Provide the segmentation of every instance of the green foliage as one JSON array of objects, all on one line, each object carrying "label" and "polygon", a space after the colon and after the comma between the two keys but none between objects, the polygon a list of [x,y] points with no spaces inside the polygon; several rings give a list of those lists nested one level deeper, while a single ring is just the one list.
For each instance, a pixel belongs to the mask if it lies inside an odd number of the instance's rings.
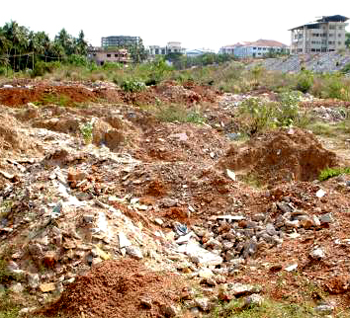
[{"label": "green foliage", "polygon": [[319,179],[320,181],[324,181],[337,176],[345,174],[350,174],[350,167],[341,167],[329,168],[327,167],[321,171],[319,175]]},{"label": "green foliage", "polygon": [[258,98],[249,98],[242,102],[239,108],[239,112],[238,121],[240,126],[243,133],[247,133],[249,135],[253,135],[268,129],[276,127],[276,120],[275,122],[276,114],[276,107],[274,103],[264,101]]},{"label": "green foliage", "polygon": [[159,83],[167,77],[167,76],[173,69],[172,67],[168,65],[163,57],[158,57],[154,62],[150,63],[147,67],[149,71],[148,79],[145,81],[146,85],[154,85]]},{"label": "green foliage", "polygon": [[272,102],[257,98],[250,98],[243,101],[239,107],[237,119],[243,133],[250,135],[262,132],[266,130],[281,127],[288,127],[294,124],[297,124],[300,118],[298,110],[299,94],[295,92],[284,92],[279,95],[279,102]]},{"label": "green foliage", "polygon": [[283,92],[279,94],[279,106],[277,109],[277,113],[276,118],[279,126],[283,127],[292,125],[296,120],[298,118],[299,114],[298,109],[299,111],[298,105],[300,97],[300,95],[296,92]]},{"label": "green foliage", "polygon": [[42,76],[46,74],[47,73],[53,73],[54,71],[55,70],[61,67],[61,63],[59,62],[48,62],[38,61],[35,65],[35,67],[33,71],[32,72],[32,77]]},{"label": "green foliage", "polygon": [[15,318],[19,317],[19,314],[20,308],[16,302],[15,303],[5,291],[4,293],[0,294],[0,318]]},{"label": "green foliage", "polygon": [[345,73],[350,73],[350,63],[349,63],[345,65],[341,71],[342,73],[347,74]]},{"label": "green foliage", "polygon": [[120,63],[113,62],[107,61],[103,64],[102,69],[105,70],[118,70],[123,69],[123,65]]},{"label": "green foliage", "polygon": [[89,61],[88,60],[85,56],[74,54],[73,54],[69,56],[67,60],[68,63],[74,66],[81,67],[87,67],[89,65]]},{"label": "green foliage", "polygon": [[82,125],[80,127],[80,131],[82,135],[83,139],[85,143],[86,144],[90,144],[92,142],[93,138],[93,123],[89,122]]},{"label": "green foliage", "polygon": [[313,84],[313,74],[309,71],[304,70],[298,75],[296,89],[304,93],[305,93],[309,92]]},{"label": "green foliage", "polygon": [[126,80],[122,82],[121,87],[125,92],[138,92],[142,91],[147,88],[146,87],[145,83],[141,82],[142,81],[132,80]]},{"label": "green foliage", "polygon": [[205,119],[199,110],[193,110],[195,109],[190,110],[186,109],[186,107],[182,105],[173,104],[171,105],[160,105],[156,110],[156,116],[160,121],[167,122],[178,122],[185,123],[185,122],[197,124],[203,124],[205,121]]}]

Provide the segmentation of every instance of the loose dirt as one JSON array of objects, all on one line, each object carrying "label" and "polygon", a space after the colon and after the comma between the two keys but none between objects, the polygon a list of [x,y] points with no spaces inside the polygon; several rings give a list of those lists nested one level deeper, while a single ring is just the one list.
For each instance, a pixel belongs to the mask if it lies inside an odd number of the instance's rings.
[{"label": "loose dirt", "polygon": [[141,264],[137,261],[131,260],[124,260],[122,261],[109,261],[97,266],[85,275],[77,278],[76,282],[70,285],[63,293],[58,301],[42,312],[49,315],[54,316],[59,313],[63,313],[69,316],[78,316],[83,314],[87,317],[98,317],[103,318],[107,317],[116,318],[155,317],[164,317],[165,309],[180,300],[181,289],[185,286],[179,276],[167,273],[158,273],[149,271]]},{"label": "loose dirt", "polygon": [[312,181],[318,178],[319,172],[326,167],[331,167],[337,164],[336,154],[323,148],[312,133],[298,129],[281,129],[276,131],[272,131],[253,138],[240,147],[231,147],[228,151],[224,159],[219,163],[224,167],[237,171],[243,171],[254,176],[264,183],[275,184],[279,182],[296,180],[303,181]]}]

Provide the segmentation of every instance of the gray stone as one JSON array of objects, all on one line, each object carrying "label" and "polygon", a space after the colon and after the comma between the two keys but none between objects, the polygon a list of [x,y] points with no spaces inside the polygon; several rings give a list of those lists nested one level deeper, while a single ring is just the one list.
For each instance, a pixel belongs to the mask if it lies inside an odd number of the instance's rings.
[{"label": "gray stone", "polygon": [[334,221],[332,214],[333,213],[326,213],[328,214],[324,214],[320,216],[319,215],[319,219],[322,225],[323,224],[333,223]]},{"label": "gray stone", "polygon": [[320,305],[314,308],[315,311],[321,314],[325,315],[332,314],[332,313],[334,309],[334,307],[330,305],[322,304],[324,305]]},{"label": "gray stone", "polygon": [[266,225],[266,232],[271,236],[273,236],[277,234],[277,232],[273,224],[270,223]]},{"label": "gray stone", "polygon": [[313,250],[309,254],[311,258],[315,260],[320,260],[325,258],[326,257],[325,253],[322,248],[317,248]]},{"label": "gray stone", "polygon": [[171,305],[165,305],[161,306],[161,311],[164,316],[169,318],[176,317],[178,315],[179,311],[175,306]]},{"label": "gray stone", "polygon": [[253,220],[251,221],[257,221],[255,222],[264,221],[266,217],[265,216],[263,213],[259,213],[252,215],[251,219]]},{"label": "gray stone", "polygon": [[195,305],[201,309],[199,310],[205,311],[203,312],[209,311],[210,307],[209,300],[208,298],[196,298],[197,299],[194,299],[195,304],[197,304]]},{"label": "gray stone", "polygon": [[33,274],[32,273],[28,273],[27,275],[28,285],[33,289],[35,289],[39,287],[40,283],[40,279],[38,274],[37,273]]},{"label": "gray stone", "polygon": [[243,257],[246,258],[250,256],[252,256],[257,252],[258,248],[257,241],[256,237],[252,237],[244,246]]},{"label": "gray stone", "polygon": [[15,293],[22,293],[24,290],[24,288],[21,283],[15,283],[8,289],[11,291]]},{"label": "gray stone", "polygon": [[149,298],[141,298],[140,301],[141,306],[145,307],[143,308],[151,309],[152,307],[152,300]]},{"label": "gray stone", "polygon": [[257,294],[253,294],[245,298],[244,306],[246,307],[250,307],[261,306],[263,303],[264,299],[261,295]]},{"label": "gray stone", "polygon": [[137,247],[135,246],[130,246],[126,247],[126,253],[132,257],[138,259],[142,259],[143,257],[142,251]]},{"label": "gray stone", "polygon": [[252,285],[237,283],[229,283],[227,286],[231,294],[236,297],[239,297],[256,293],[260,291],[260,288]]}]

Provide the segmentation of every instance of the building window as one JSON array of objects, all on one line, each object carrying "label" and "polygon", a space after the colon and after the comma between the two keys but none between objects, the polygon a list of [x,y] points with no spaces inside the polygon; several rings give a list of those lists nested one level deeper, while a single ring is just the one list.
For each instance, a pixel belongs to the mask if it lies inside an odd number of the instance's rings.
[{"label": "building window", "polygon": [[338,41],[338,45],[342,45],[342,42]]},{"label": "building window", "polygon": [[118,54],[116,52],[115,57],[118,57]]},{"label": "building window", "polygon": [[107,57],[110,58],[111,56],[111,54],[107,54]]},{"label": "building window", "polygon": [[93,56],[96,57],[96,53],[93,53]]}]

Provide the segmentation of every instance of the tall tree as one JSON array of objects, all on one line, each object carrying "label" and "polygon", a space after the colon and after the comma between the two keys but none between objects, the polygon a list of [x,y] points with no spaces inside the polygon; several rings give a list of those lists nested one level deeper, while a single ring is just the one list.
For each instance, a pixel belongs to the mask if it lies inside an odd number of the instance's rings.
[{"label": "tall tree", "polygon": [[345,44],[349,49],[350,47],[350,32],[346,32],[346,40]]},{"label": "tall tree", "polygon": [[76,40],[76,48],[77,54],[86,56],[87,52],[88,44],[86,40],[85,39],[85,35],[83,31],[84,30],[81,30],[77,39]]}]

